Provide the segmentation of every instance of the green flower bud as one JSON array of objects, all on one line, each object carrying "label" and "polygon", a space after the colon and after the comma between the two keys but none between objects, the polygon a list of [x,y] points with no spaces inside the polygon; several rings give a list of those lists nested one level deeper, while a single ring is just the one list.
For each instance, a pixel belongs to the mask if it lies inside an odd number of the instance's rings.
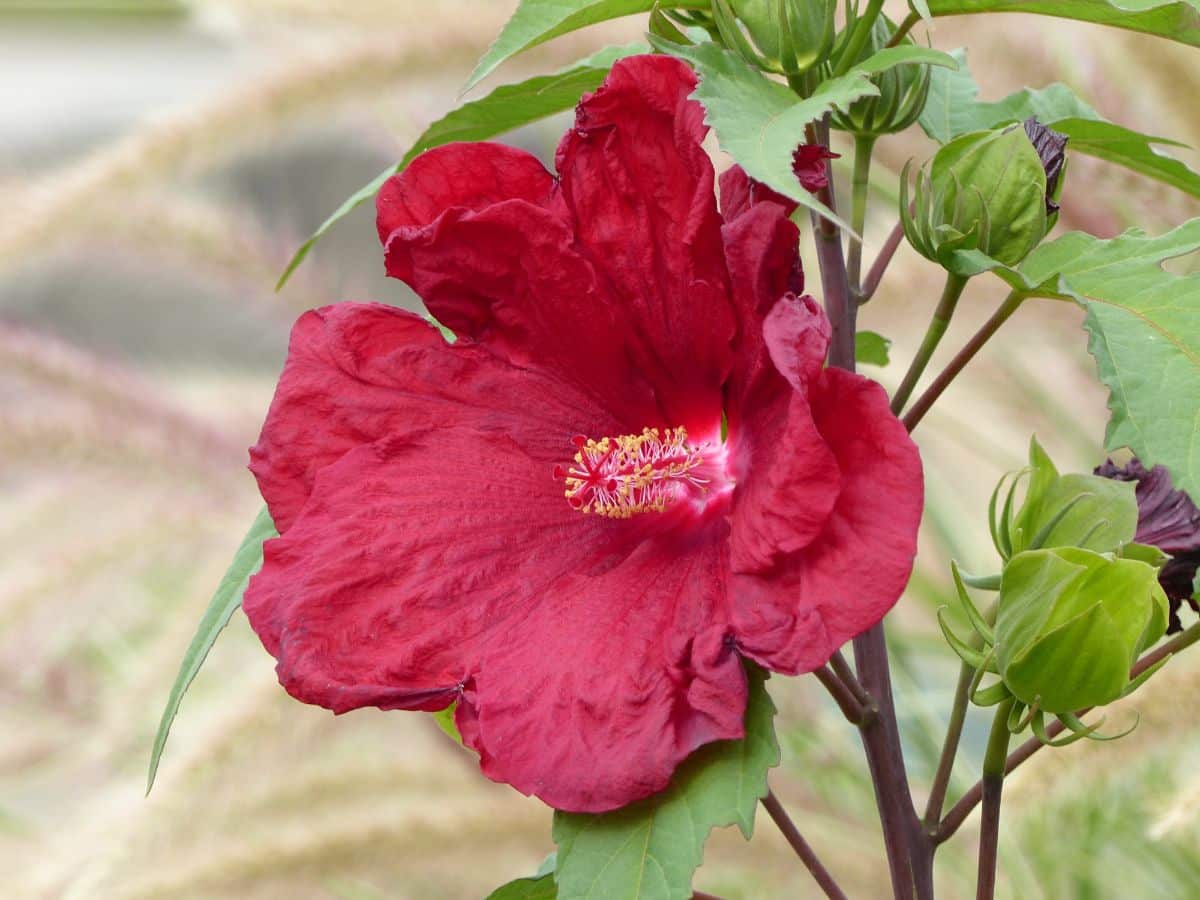
[{"label": "green flower bud", "polygon": [[953,273],[965,276],[975,275],[982,269],[978,262],[963,257],[958,251],[977,251],[1007,266],[1019,263],[1043,238],[1051,225],[1047,215],[1047,177],[1042,161],[1023,127],[1018,125],[999,130],[969,133],[941,147],[926,170],[917,173],[914,213],[909,212],[907,169],[901,184],[901,212],[906,238],[920,253]]},{"label": "green flower bud", "polygon": [[[998,486],[991,505],[991,520],[993,539],[999,553],[1006,559],[1026,550],[1060,547],[1077,547],[1100,552],[1112,552],[1133,556],[1137,551],[1124,552],[1124,548],[1132,546],[1137,528],[1138,514],[1135,485],[1090,474],[1060,474],[1036,439],[1032,437],[1029,452],[1029,467],[1011,480],[1004,506],[997,512],[997,499],[1004,482]],[[1017,485],[1026,473],[1029,477],[1023,503],[1014,513],[1013,500]]]},{"label": "green flower bud", "polygon": [[780,74],[797,75],[805,72],[825,59],[833,43],[836,0],[713,0],[713,11],[724,42],[757,67]]},{"label": "green flower bud", "polygon": [[1025,551],[1013,557],[1004,568],[997,606],[993,649],[996,669],[1008,691],[1022,703],[1049,713],[1064,714],[1116,700],[1131,690],[1130,669],[1142,651],[1160,639],[1167,627],[1168,601],[1158,582],[1156,568],[1142,562],[1075,548]]},{"label": "green flower bud", "polygon": [[[876,137],[901,131],[915,123],[925,107],[931,78],[929,65],[900,65],[871,77],[871,81],[879,90],[879,96],[863,97],[851,104],[845,112],[836,109],[831,116],[831,127],[864,137]],[[854,64],[860,63],[886,47],[895,31],[895,25],[881,14],[875,21],[868,41]],[[914,41],[906,36],[900,46],[914,45]]]}]

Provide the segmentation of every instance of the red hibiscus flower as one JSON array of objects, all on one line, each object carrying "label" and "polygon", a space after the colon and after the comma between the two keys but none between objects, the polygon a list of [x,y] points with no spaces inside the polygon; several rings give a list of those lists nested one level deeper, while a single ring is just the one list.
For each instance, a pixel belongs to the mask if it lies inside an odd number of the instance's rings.
[{"label": "red hibiscus flower", "polygon": [[722,179],[723,213],[719,213],[692,72],[673,58],[626,59],[582,104],[557,153],[557,178],[524,151],[494,144],[454,144],[427,152],[384,186],[377,203],[388,273],[409,283],[459,340],[451,345],[417,315],[383,305],[341,304],[306,313],[294,327],[288,359],[251,465],[281,536],[265,545],[265,563],[245,594],[244,607],[290,694],[339,712],[365,706],[436,711],[457,701],[456,724],[487,775],[572,812],[611,810],[664,788],[677,764],[703,743],[742,736],[746,686],[743,656],[784,674],[810,671],[890,610],[910,575],[923,496],[920,458],[878,384],[823,365],[829,324],[811,298],[799,298],[798,232],[780,203],[753,200],[750,181],[737,169]]}]

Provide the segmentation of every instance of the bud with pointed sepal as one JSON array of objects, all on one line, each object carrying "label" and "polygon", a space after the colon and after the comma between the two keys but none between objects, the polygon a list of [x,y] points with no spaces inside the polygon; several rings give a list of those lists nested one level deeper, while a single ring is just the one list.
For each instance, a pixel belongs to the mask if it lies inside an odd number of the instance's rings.
[{"label": "bud with pointed sepal", "polygon": [[1024,704],[1057,714],[1105,704],[1124,696],[1130,689],[1130,671],[1141,652],[1161,638],[1167,626],[1168,600],[1158,583],[1156,570],[1146,563],[1064,546],[1053,550],[1031,550],[1014,556],[1004,568],[997,609],[994,650],[997,671],[1009,691]]},{"label": "bud with pointed sepal", "polygon": [[[879,90],[878,96],[863,97],[853,102],[846,111],[836,110],[831,115],[831,126],[859,137],[873,138],[902,131],[916,122],[926,104],[931,78],[931,67],[927,65],[900,65],[872,76],[871,81]],[[861,63],[887,46],[896,30],[895,25],[881,14],[873,25],[869,40],[854,63]],[[832,56],[835,60],[838,55],[837,47],[844,42],[850,31],[848,27],[838,36]],[[913,46],[915,42],[906,36],[899,46]]]},{"label": "bud with pointed sepal", "polygon": [[[1078,547],[1099,552],[1118,552],[1135,540],[1138,512],[1134,491],[1129,484],[1091,474],[1061,474],[1034,436],[1029,443],[1029,467],[1002,480],[993,497],[989,512],[994,543],[1001,556],[1006,559],[1026,550],[1059,547]],[[1017,486],[1027,475],[1028,480],[1023,501],[1019,509],[1013,509]],[[1003,506],[997,510],[998,494],[1007,482],[1008,488]]]},{"label": "bud with pointed sepal", "polygon": [[[1031,725],[1036,736],[1046,744],[1063,745],[1085,737],[1102,740],[1122,736],[1098,734],[1101,722],[1088,726],[1078,719],[1078,711],[1106,704],[1132,693],[1167,661],[1167,656],[1134,677],[1131,673],[1140,654],[1161,639],[1167,624],[1167,599],[1157,580],[1156,567],[1138,560],[1076,548],[1066,547],[1020,552],[1005,564],[995,608],[994,625],[973,605],[957,566],[952,568],[960,606],[976,635],[972,644],[955,634],[939,609],[939,623],[953,650],[976,672],[968,693],[975,703],[986,706],[1010,702],[1008,728],[1014,734]],[[1060,739],[1051,738],[1045,726],[1046,714],[1056,716],[1070,734]],[[1000,679],[984,689],[979,686],[988,672]]]},{"label": "bud with pointed sepal", "polygon": [[732,49],[756,67],[775,73],[794,76],[805,73],[824,60],[833,44],[836,0],[713,0],[713,14],[723,41]]},{"label": "bud with pointed sepal", "polygon": [[[984,269],[971,250],[1004,265],[1017,265],[1044,238],[1053,222],[1047,214],[1048,201],[1053,199],[1048,188],[1047,169],[1024,127],[1014,126],[962,135],[940,148],[926,170],[917,172],[915,208],[910,212],[907,166],[901,184],[901,217],[906,237],[918,252],[956,274],[968,277]],[[1055,188],[1060,190],[1062,165],[1050,159],[1055,171]]]}]

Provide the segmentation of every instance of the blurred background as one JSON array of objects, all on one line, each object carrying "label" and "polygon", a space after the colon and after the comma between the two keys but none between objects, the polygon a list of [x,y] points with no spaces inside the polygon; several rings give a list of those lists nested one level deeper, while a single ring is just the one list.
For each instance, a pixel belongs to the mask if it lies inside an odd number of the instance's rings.
[{"label": "blurred background", "polygon": [[[292,702],[275,683],[272,664],[238,612],[183,703],[153,795],[142,798],[153,732],[181,656],[218,580],[260,504],[245,463],[283,360],[289,324],[304,308],[350,298],[415,304],[401,284],[385,280],[370,207],[348,218],[323,241],[279,295],[272,286],[294,248],[348,195],[397,158],[428,123],[452,107],[470,68],[516,4],[513,0],[237,0],[0,0],[0,896],[8,898],[478,898],[505,880],[532,872],[551,847],[547,809],[479,776],[473,757],[450,744],[427,715],[359,711],[341,718]],[[975,572],[994,569],[985,522],[987,496],[1000,473],[1020,466],[1033,430],[1065,470],[1098,464],[1106,412],[1076,308],[1043,302],[1021,310],[919,429],[930,493],[917,574],[891,625],[907,753],[918,781],[933,769],[956,669],[933,624],[953,556]],[[1042,752],[1010,781],[1002,862],[1003,896],[1018,898],[1194,898],[1200,881],[1200,660],[1182,657],[1112,716],[1121,725],[1140,712],[1142,726],[1127,740]],[[937,22],[932,34],[938,48],[966,47],[986,99],[1061,79],[1117,122],[1196,144],[1197,50],[1093,26],[1008,15]],[[807,680],[772,680],[786,762],[772,784],[852,897],[881,897],[886,879],[871,794],[856,736]],[[1110,236],[1136,222],[1156,232],[1200,213],[1197,203],[1122,170],[1076,156],[1068,173],[1061,226]],[[748,849],[734,832],[715,834],[695,886],[732,899],[818,896],[766,816]],[[867,371],[890,386],[898,381],[941,287],[937,270],[904,249],[861,323],[894,339],[892,366]],[[645,23],[632,18],[560,39],[503,67],[493,83],[559,67],[605,44],[636,39]],[[881,141],[867,260],[895,222],[895,171],[930,148],[919,133]],[[972,893],[974,819],[939,858],[939,882],[948,899]],[[982,279],[971,287],[939,359],[947,359],[1003,296]],[[987,716],[973,714],[951,798],[975,780]],[[565,119],[514,134],[510,139],[549,158]]]}]

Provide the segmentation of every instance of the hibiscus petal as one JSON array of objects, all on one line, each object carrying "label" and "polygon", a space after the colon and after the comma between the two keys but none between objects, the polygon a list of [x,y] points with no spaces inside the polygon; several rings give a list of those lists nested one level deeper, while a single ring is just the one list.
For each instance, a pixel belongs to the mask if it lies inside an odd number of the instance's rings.
[{"label": "hibiscus petal", "polygon": [[783,556],[806,547],[823,531],[839,495],[841,479],[838,463],[814,421],[804,394],[794,393],[782,427],[740,442],[742,447],[754,446],[754,458],[736,496],[731,534],[733,571],[747,573],[760,572],[770,568]]},{"label": "hibiscus petal", "polygon": [[603,413],[584,395],[542,372],[514,368],[480,347],[464,343],[450,346],[432,326],[413,314],[385,305],[344,303],[304,313],[294,326],[287,360],[258,443],[251,450],[251,466],[278,530],[288,530],[309,498],[317,473],[356,447],[412,431],[463,424],[481,429],[477,440],[482,448],[495,433],[523,441],[524,450],[545,461],[547,480],[554,464],[571,458],[570,437],[575,434],[614,434],[623,424]]},{"label": "hibiscus petal", "polygon": [[524,150],[497,143],[459,143],[440,146],[416,157],[400,176],[392,177],[385,182],[376,199],[377,227],[381,242],[386,245],[393,232],[402,227],[419,227],[429,224],[449,208],[458,207],[476,211],[507,200],[520,199],[537,206],[549,203],[555,187],[555,178],[536,157]]},{"label": "hibiscus petal", "polygon": [[696,77],[685,64],[668,56],[641,56],[618,61],[602,87],[579,103],[575,127],[565,136],[556,155],[563,201],[576,230],[580,251],[592,262],[635,339],[633,363],[652,374],[669,417],[684,421],[695,418],[698,402],[714,427],[719,420],[719,405],[713,402],[713,388],[723,382],[731,365],[736,323],[729,293],[711,161],[701,144],[706,131],[702,106],[687,97],[695,89]]},{"label": "hibiscus petal", "polygon": [[660,536],[629,546],[627,523],[574,513],[560,496],[533,497],[524,454],[499,440],[485,452],[486,472],[477,470],[477,440],[464,428],[425,432],[358,448],[321,472],[304,513],[281,538],[266,543],[264,565],[245,592],[244,607],[250,622],[276,660],[280,682],[295,698],[340,712],[364,706],[433,710],[458,700],[458,720],[465,742],[479,752],[485,774],[570,811],[598,812],[623,806],[665,787],[676,766],[701,744],[742,736],[746,686],[739,656],[727,638],[725,527],[718,519],[704,536]]},{"label": "hibiscus petal", "polygon": [[472,683],[467,686],[456,717],[466,743],[479,751],[484,774],[544,800],[556,809],[603,813],[665,788],[676,766],[698,747],[713,740],[741,738],[747,686],[740,659],[726,638],[724,595],[727,563],[718,540],[683,553],[648,541],[618,567],[595,577],[576,575],[555,584],[525,619],[514,620],[505,638],[492,641]]},{"label": "hibiscus petal", "polygon": [[767,186],[749,177],[740,166],[734,165],[722,173],[719,180],[720,203],[722,215],[726,222],[730,222],[747,211],[753,206],[762,203],[773,203],[783,208],[785,216],[789,216],[800,206],[797,202],[776,192]]},{"label": "hibiscus petal", "polygon": [[826,662],[835,649],[880,621],[900,596],[911,574],[923,501],[922,468],[919,453],[901,423],[890,412],[885,391],[869,379],[838,369],[826,369],[808,390],[814,421],[835,457],[841,472],[841,491],[823,530],[809,546],[779,561],[776,569],[759,575],[735,574],[731,583],[736,638],[742,652],[774,670],[790,674],[811,671]]},{"label": "hibiscus petal", "polygon": [[568,507],[546,461],[534,459],[503,431],[481,434],[470,426],[415,426],[352,450],[317,474],[311,498],[293,524],[265,546],[263,570],[251,580],[243,602],[250,622],[278,663],[279,679],[295,697],[340,712],[360,706],[431,709],[446,706],[474,671],[484,641],[510,617],[522,615],[542,588],[571,571],[590,569],[620,551],[622,536],[609,520],[582,516]]},{"label": "hibiscus petal", "polygon": [[[573,249],[574,233],[557,214],[522,200],[505,200],[475,212],[459,207],[450,208],[428,226],[396,228],[387,244],[388,273],[404,280],[418,292],[433,315],[457,334],[475,340],[517,366],[546,368],[587,394],[592,402],[622,416],[626,433],[647,426],[691,426],[694,422],[665,420],[654,388],[641,368],[630,364],[632,334],[621,320],[620,310],[601,296],[592,266]],[[422,188],[417,182],[403,189],[411,194]]]},{"label": "hibiscus petal", "polygon": [[770,360],[760,322],[783,296],[804,290],[798,247],[799,231],[780,204],[753,198],[747,186],[744,198],[740,186],[753,185],[741,169],[736,167],[723,174],[722,187],[723,202],[728,201],[723,237],[728,268],[732,279],[732,293],[743,331],[737,342],[738,352],[732,376],[726,389],[726,405],[730,433],[737,443],[738,435],[762,431],[765,424],[782,421],[790,399],[791,389]]},{"label": "hibiscus petal", "polygon": [[763,335],[770,357],[776,368],[796,390],[804,392],[809,384],[820,374],[830,343],[832,330],[829,321],[814,299],[808,296],[799,297],[789,294],[777,302],[763,322]]}]

